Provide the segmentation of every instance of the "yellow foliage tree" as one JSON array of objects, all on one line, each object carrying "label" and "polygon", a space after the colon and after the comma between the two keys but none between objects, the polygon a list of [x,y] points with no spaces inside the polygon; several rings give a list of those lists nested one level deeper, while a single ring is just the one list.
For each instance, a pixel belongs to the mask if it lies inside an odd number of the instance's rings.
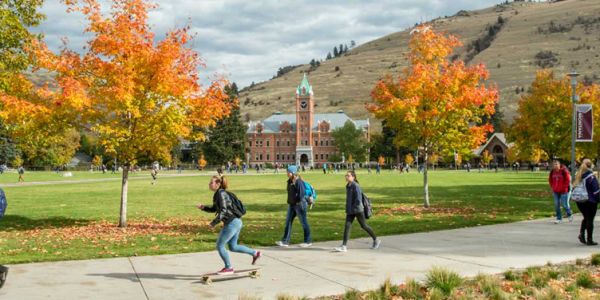
[{"label": "yellow foliage tree", "polygon": [[484,166],[488,166],[492,160],[493,158],[493,157],[489,152],[488,150],[485,150],[482,155],[481,158],[481,160]]},{"label": "yellow foliage tree", "polygon": [[201,170],[202,170],[206,167],[207,163],[206,158],[205,160],[204,154],[201,154],[201,156],[199,160],[198,161],[198,165],[200,169]]}]

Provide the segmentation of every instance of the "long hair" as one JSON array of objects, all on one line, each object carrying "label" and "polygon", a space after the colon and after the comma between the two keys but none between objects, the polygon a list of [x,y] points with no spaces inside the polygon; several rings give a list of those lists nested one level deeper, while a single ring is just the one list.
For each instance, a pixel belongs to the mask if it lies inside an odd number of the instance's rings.
[{"label": "long hair", "polygon": [[583,160],[579,169],[578,169],[574,183],[573,183],[575,186],[580,184],[583,178],[582,179],[583,174],[587,172],[592,170],[592,165],[591,160],[586,158],[586,159]]},{"label": "long hair", "polygon": [[226,177],[224,176],[216,176],[216,175],[212,177],[211,180],[213,180],[217,183],[218,183],[220,188],[226,190],[227,190],[228,186],[228,181]]}]

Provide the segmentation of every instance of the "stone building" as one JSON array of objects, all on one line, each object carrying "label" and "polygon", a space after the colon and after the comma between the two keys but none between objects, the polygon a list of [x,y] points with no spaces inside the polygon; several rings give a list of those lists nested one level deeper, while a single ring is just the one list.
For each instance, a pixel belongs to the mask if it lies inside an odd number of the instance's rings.
[{"label": "stone building", "polygon": [[303,79],[295,92],[295,114],[283,114],[279,112],[274,113],[269,117],[263,120],[255,122],[249,122],[247,133],[247,155],[246,160],[250,165],[281,164],[279,165],[292,164],[303,165],[307,167],[321,167],[323,163],[327,163],[334,154],[341,155],[338,151],[335,141],[331,135],[332,130],[342,126],[348,121],[353,122],[357,128],[362,128],[368,141],[369,137],[369,120],[353,120],[341,110],[336,113],[327,113],[319,114],[315,113],[314,93],[305,72]]}]

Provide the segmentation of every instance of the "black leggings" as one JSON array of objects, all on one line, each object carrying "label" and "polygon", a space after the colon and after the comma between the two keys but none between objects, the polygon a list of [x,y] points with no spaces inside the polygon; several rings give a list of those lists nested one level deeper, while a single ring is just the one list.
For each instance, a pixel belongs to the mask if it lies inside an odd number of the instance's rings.
[{"label": "black leggings", "polygon": [[355,218],[357,219],[362,229],[366,231],[373,239],[374,240],[376,240],[376,236],[372,229],[366,224],[366,220],[363,213],[360,213],[356,214],[347,214],[346,217],[344,234],[343,239],[343,245],[345,246],[347,243],[349,237],[352,224]]},{"label": "black leggings", "polygon": [[583,218],[580,229],[580,234],[584,236],[584,231],[588,230],[587,231],[587,241],[593,241],[593,237],[594,219],[597,211],[598,203],[594,203],[590,201],[584,202],[576,202],[577,206],[581,212],[583,216]]}]

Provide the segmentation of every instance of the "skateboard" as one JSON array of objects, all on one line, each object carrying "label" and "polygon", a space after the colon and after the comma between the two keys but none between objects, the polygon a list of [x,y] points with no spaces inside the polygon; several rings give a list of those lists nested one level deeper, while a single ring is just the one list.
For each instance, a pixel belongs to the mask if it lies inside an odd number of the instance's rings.
[{"label": "skateboard", "polygon": [[241,278],[245,277],[249,277],[255,279],[260,277],[260,268],[252,268],[254,269],[239,270],[235,270],[233,274],[224,275],[220,275],[216,273],[210,273],[201,275],[201,279],[202,283],[210,285],[212,282],[223,281]]}]

